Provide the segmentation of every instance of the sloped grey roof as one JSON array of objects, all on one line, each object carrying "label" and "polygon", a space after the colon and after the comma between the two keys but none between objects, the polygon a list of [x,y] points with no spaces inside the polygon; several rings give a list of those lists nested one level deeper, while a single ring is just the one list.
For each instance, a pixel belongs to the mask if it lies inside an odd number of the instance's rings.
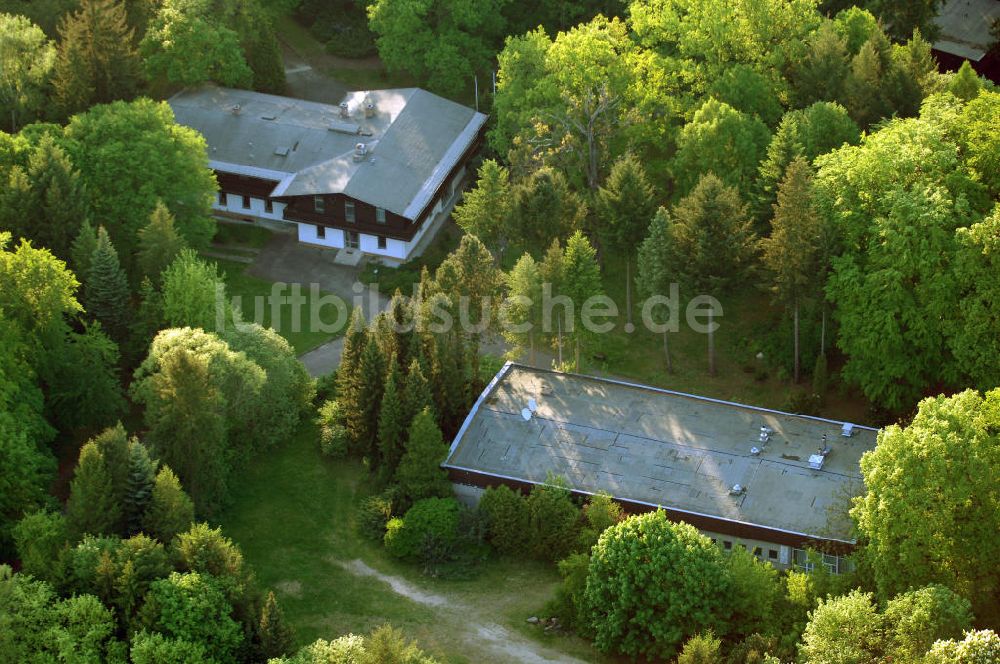
[{"label": "sloped grey roof", "polygon": [[[409,218],[416,217],[483,126],[487,116],[418,88],[349,92],[346,97],[350,118],[344,118],[337,106],[248,91],[209,86],[180,92],[168,101],[178,122],[202,132],[208,144],[211,165],[218,170],[280,180],[271,196],[297,196],[339,192]],[[363,161],[354,161],[355,145],[364,142],[368,154]],[[376,106],[373,117],[365,117],[364,108],[369,102]]]}]

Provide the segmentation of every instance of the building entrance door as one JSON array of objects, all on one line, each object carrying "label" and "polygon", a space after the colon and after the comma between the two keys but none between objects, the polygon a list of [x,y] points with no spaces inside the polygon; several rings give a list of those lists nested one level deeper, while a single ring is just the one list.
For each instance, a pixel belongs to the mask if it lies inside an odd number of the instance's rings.
[{"label": "building entrance door", "polygon": [[359,233],[355,231],[345,231],[346,237],[346,247],[349,249],[360,249],[360,244]]}]

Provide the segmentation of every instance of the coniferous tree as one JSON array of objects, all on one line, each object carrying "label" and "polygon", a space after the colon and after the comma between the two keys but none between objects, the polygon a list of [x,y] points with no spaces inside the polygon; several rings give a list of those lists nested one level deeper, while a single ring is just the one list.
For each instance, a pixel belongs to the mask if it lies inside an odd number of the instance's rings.
[{"label": "coniferous tree", "polygon": [[412,358],[408,372],[404,379],[404,386],[402,394],[402,419],[404,431],[408,429],[414,417],[426,408],[433,412],[434,404],[433,392],[430,383],[426,377],[422,364],[418,358]]},{"label": "coniferous tree", "polygon": [[174,260],[187,245],[183,237],[179,235],[175,227],[173,216],[162,202],[158,202],[151,215],[149,224],[138,231],[139,248],[137,256],[137,263],[141,273],[155,283],[159,283],[161,274]]},{"label": "coniferous tree", "polygon": [[97,234],[88,219],[84,219],[80,225],[76,236],[71,245],[70,254],[71,264],[75,274],[83,276],[89,273],[92,256],[97,247]]},{"label": "coniferous tree", "polygon": [[133,33],[128,26],[126,13],[123,5],[115,0],[82,0],[78,11],[64,17],[59,27],[60,39],[54,73],[55,98],[62,112],[68,115],[85,110],[92,105],[130,98],[135,94],[140,82],[140,60],[134,44]]},{"label": "coniferous tree", "polygon": [[397,289],[387,308],[387,319],[393,339],[392,346],[396,361],[396,365],[402,374],[406,374],[412,358],[418,350],[413,346],[417,343],[416,336],[416,316],[414,303],[406,297]]},{"label": "coniferous tree", "polygon": [[812,170],[808,163],[799,156],[790,164],[778,191],[778,201],[774,208],[774,216],[771,235],[761,241],[763,262],[772,275],[770,287],[779,301],[793,313],[793,348],[794,381],[798,384],[800,377],[799,328],[799,315],[802,299],[814,294],[818,289],[816,282],[817,274],[821,272],[819,261],[823,238],[821,218],[812,201]]},{"label": "coniferous tree", "polygon": [[127,493],[130,468],[130,454],[129,449],[130,443],[127,433],[120,422],[114,426],[106,429],[96,436],[93,440],[99,451],[111,482],[114,502],[119,507],[118,516],[113,533],[121,534],[125,533],[125,504]]},{"label": "coniferous tree", "polygon": [[403,453],[406,430],[408,425],[404,420],[404,408],[401,392],[403,381],[394,356],[389,361],[389,369],[381,402],[378,423],[378,444],[380,456],[380,472],[383,480],[390,481],[395,472]]},{"label": "coniferous tree", "polygon": [[965,101],[969,101],[978,95],[982,87],[982,82],[967,60],[963,60],[962,64],[958,70],[952,77],[948,84],[948,90],[961,99]]},{"label": "coniferous tree", "polygon": [[112,478],[96,443],[92,441],[83,445],[70,489],[70,495],[67,505],[67,526],[72,537],[78,540],[87,534],[100,535],[114,533],[120,519],[121,509],[116,499]]},{"label": "coniferous tree", "polygon": [[143,531],[165,543],[170,543],[175,536],[189,529],[194,520],[194,504],[182,488],[179,479],[169,467],[163,465],[157,474],[150,497],[149,504],[143,519]]},{"label": "coniferous tree", "polygon": [[[505,340],[521,353],[526,346],[528,350],[528,360],[532,365],[535,361],[535,345],[542,322],[542,278],[539,265],[530,254],[525,252],[506,276],[506,283],[508,294],[503,306],[504,323],[502,332]],[[525,325],[530,326],[527,330],[520,329]]]},{"label": "coniferous tree", "polygon": [[[701,295],[720,296],[744,279],[752,266],[756,244],[756,240],[746,206],[741,200],[737,190],[724,184],[720,179],[711,174],[703,175],[693,190],[673,208],[670,236],[672,248],[671,272],[691,297]],[[714,330],[714,308],[710,315],[707,332],[710,375],[715,373]]]},{"label": "coniferous tree", "polygon": [[573,304],[574,316],[569,335],[574,344],[575,366],[577,371],[581,371],[581,346],[592,337],[592,333],[584,327],[582,314],[585,301],[592,296],[603,295],[603,290],[600,274],[600,268],[596,259],[596,252],[582,232],[577,231],[568,240],[563,260],[560,294],[568,296]]},{"label": "coniferous tree", "polygon": [[64,260],[70,258],[70,248],[74,239],[74,232],[90,214],[85,192],[78,173],[73,167],[68,157],[50,135],[44,135],[29,161],[28,174],[32,190],[31,207],[21,211],[30,221],[30,228],[26,228],[27,235],[36,245],[45,247]]},{"label": "coniferous tree", "polygon": [[259,643],[261,654],[265,661],[283,656],[291,650],[294,640],[292,628],[286,621],[283,612],[278,604],[273,591],[269,591],[262,608],[258,628]]},{"label": "coniferous tree", "polygon": [[28,175],[20,165],[14,165],[2,180],[4,186],[0,188],[0,231],[9,231],[15,239],[20,238],[32,238],[32,218],[31,211],[34,204],[33,193]]},{"label": "coniferous tree", "polygon": [[356,403],[357,375],[361,355],[367,342],[367,326],[361,307],[356,307],[353,311],[346,327],[340,361],[335,378],[337,398],[343,404],[352,406]]},{"label": "coniferous tree", "polygon": [[453,217],[458,225],[468,234],[475,235],[500,259],[511,235],[509,227],[511,211],[511,189],[508,170],[492,159],[486,159],[479,168],[476,187],[465,193],[463,200],[454,208]]},{"label": "coniferous tree", "polygon": [[630,152],[618,159],[613,166],[605,183],[597,192],[595,210],[598,216],[599,231],[598,236],[607,249],[631,255],[640,242],[656,210],[655,194],[640,161]]},{"label": "coniferous tree", "polygon": [[409,429],[405,453],[401,460],[396,474],[397,482],[404,499],[412,503],[425,498],[452,496],[452,489],[446,473],[440,466],[448,454],[448,447],[430,411],[426,409],[415,417]]},{"label": "coniferous tree", "polygon": [[159,331],[163,329],[165,325],[162,295],[156,290],[148,277],[144,277],[140,285],[139,294],[139,305],[130,327],[130,342],[128,350],[128,361],[135,362],[147,354],[151,341]]},{"label": "coniferous tree", "polygon": [[142,530],[145,516],[150,503],[156,479],[156,462],[150,459],[146,446],[137,440],[133,440],[129,446],[129,464],[123,508],[128,536],[134,535]]},{"label": "coniferous tree", "polygon": [[[648,235],[638,250],[637,273],[636,282],[641,297],[647,300],[655,296],[669,296],[671,286],[676,269],[672,264],[674,257],[670,234],[672,221],[666,208],[660,207],[649,226]],[[663,347],[667,372],[673,371],[668,335],[672,316],[676,316],[680,313],[669,311],[662,307],[658,307],[650,312],[657,324],[663,325]]]},{"label": "coniferous tree", "polygon": [[366,344],[359,360],[354,393],[350,402],[341,401],[347,415],[346,426],[356,451],[367,457],[373,469],[378,467],[378,450],[377,446],[379,409],[384,388],[386,362],[373,334],[369,334]]},{"label": "coniferous tree", "polygon": [[792,64],[791,80],[797,105],[803,107],[822,101],[838,101],[844,98],[844,87],[850,68],[850,56],[845,39],[837,31],[832,22],[826,21],[807,39],[805,55]]},{"label": "coniferous tree", "polygon": [[129,287],[126,275],[120,264],[117,254],[105,229],[100,226],[97,236],[97,245],[91,257],[89,268],[85,278],[84,302],[87,312],[98,320],[116,342],[124,341],[126,334],[129,311]]},{"label": "coniferous tree", "polygon": [[459,334],[452,332],[438,335],[435,341],[432,375],[436,411],[443,431],[450,435],[456,432],[467,410],[467,363],[463,340]]}]

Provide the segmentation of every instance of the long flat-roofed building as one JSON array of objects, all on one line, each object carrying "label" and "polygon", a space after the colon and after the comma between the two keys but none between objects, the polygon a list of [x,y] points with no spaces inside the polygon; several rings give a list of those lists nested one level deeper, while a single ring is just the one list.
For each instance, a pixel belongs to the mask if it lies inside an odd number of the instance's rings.
[{"label": "long flat-roofed building", "polygon": [[199,131],[206,138],[210,166],[215,172],[221,189],[214,206],[217,214],[244,220],[295,224],[300,242],[341,249],[355,250],[397,263],[415,256],[443,223],[460,194],[470,161],[481,145],[488,116],[419,88],[392,89],[349,92],[338,106],[254,92],[207,85],[175,94],[169,101],[177,122]]},{"label": "long flat-roofed building", "polygon": [[825,551],[824,563],[837,573],[855,543],[847,511],[852,497],[864,490],[859,464],[862,453],[875,447],[877,431],[872,428],[706,398],[614,380],[542,370],[508,362],[487,387],[460,428],[444,465],[461,496],[476,497],[484,487],[506,484],[523,491],[546,480],[549,472],[564,477],[576,494],[609,493],[630,512],[663,508],[671,519],[695,525],[725,549],[741,546],[779,567],[806,563],[806,548]]}]

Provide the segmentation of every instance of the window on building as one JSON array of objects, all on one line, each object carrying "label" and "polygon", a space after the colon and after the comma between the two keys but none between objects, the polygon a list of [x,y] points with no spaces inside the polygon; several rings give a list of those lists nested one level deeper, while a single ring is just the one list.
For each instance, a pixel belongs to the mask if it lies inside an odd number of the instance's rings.
[{"label": "window on building", "polygon": [[723,541],[723,546],[726,551],[732,550],[733,544],[731,541]]},{"label": "window on building", "polygon": [[264,205],[265,209],[265,212],[269,213],[273,213],[273,202],[269,199],[265,199]]},{"label": "window on building", "polygon": [[314,211],[318,213],[325,213],[325,201],[322,196],[315,196],[313,201],[314,205]]},{"label": "window on building", "polygon": [[325,239],[325,235],[326,229],[324,226],[316,225],[316,235],[318,239]]},{"label": "window on building", "polygon": [[223,207],[227,205],[227,193],[224,191],[218,191],[218,204]]},{"label": "window on building", "polygon": [[382,236],[377,236],[377,245],[379,249],[387,249],[387,241],[386,237]]},{"label": "window on building", "polygon": [[754,556],[759,557],[762,555],[762,548],[760,547],[755,547],[752,552]]},{"label": "window on building", "polygon": [[386,213],[385,209],[380,207],[376,207],[375,214],[376,218],[376,222],[380,224],[386,224]]},{"label": "window on building", "polygon": [[242,197],[242,207],[245,209],[250,209],[251,205],[251,200],[250,196],[244,195]]},{"label": "window on building", "polygon": [[356,219],[355,212],[355,203],[350,200],[345,200],[345,211],[345,220],[349,223],[355,223]]},{"label": "window on building", "polygon": [[778,551],[773,549],[769,549],[768,552],[768,558],[771,560],[777,560],[778,558]]},{"label": "window on building", "polygon": [[799,549],[793,549],[793,561],[796,566],[807,572],[813,571],[817,560],[823,564],[829,572],[836,574],[840,574],[848,571],[848,563],[847,559],[842,559],[838,556],[830,554],[819,554],[811,560],[807,551]]}]

